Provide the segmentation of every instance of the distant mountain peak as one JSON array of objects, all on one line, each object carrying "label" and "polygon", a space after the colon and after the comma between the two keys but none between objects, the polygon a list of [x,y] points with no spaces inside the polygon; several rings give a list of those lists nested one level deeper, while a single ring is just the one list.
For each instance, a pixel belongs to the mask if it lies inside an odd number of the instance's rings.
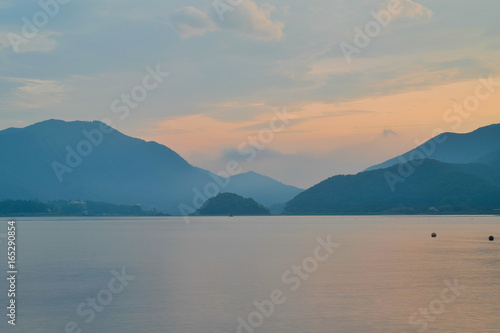
[{"label": "distant mountain peak", "polygon": [[106,125],[102,122],[97,120],[89,121],[85,121],[77,120],[69,121],[58,119],[56,119],[52,118],[47,120],[41,121],[26,127],[25,128],[41,127],[52,126],[58,126],[70,124],[81,125],[85,125],[92,124],[101,125],[99,124]]},{"label": "distant mountain peak", "polygon": [[372,166],[364,171],[368,171],[385,168],[408,161],[423,157],[429,159],[433,159],[447,163],[471,163],[483,157],[500,149],[500,124],[493,124],[487,126],[481,127],[471,132],[465,133],[459,133],[445,132],[429,140],[417,147],[403,154],[379,164]]},{"label": "distant mountain peak", "polygon": [[[207,185],[224,184],[223,180],[216,182],[216,176],[207,171],[193,166],[171,149],[159,143],[131,137],[109,127],[101,121],[67,121],[56,119],[50,119],[22,128],[10,128],[0,132],[0,156],[8,156],[9,159],[0,160],[0,199],[61,200],[87,200],[120,204],[140,204],[147,209],[155,208],[176,215],[184,214],[181,204],[191,207],[193,213],[198,207],[199,199],[197,195],[206,192]],[[247,176],[231,178],[229,188],[218,188],[222,192],[230,188],[232,192],[248,197],[247,189],[255,199],[269,205],[288,201],[302,190],[278,182],[270,178],[254,173],[248,173]]]}]

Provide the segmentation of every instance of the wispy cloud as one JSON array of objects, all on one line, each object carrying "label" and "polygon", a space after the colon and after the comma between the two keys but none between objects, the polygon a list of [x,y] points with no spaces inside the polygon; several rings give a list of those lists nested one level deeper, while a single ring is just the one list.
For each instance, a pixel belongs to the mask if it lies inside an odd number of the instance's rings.
[{"label": "wispy cloud", "polygon": [[279,40],[283,37],[283,23],[271,20],[271,14],[276,8],[276,7],[266,3],[261,6],[250,0],[246,0],[236,7],[231,7],[232,10],[226,13],[223,20],[219,19],[213,7],[208,13],[200,10],[192,6],[184,7],[173,11],[170,15],[170,20],[174,28],[180,37],[184,39],[190,38],[196,36],[202,36],[209,32],[220,31],[231,31],[253,39],[268,41]]},{"label": "wispy cloud", "polygon": [[[324,118],[343,117],[372,113],[371,111],[363,110],[334,110],[330,112],[326,112],[319,114],[313,115],[307,112],[296,112],[293,119],[289,119],[289,123],[288,128],[292,128],[297,125],[307,122],[315,120]],[[246,131],[259,130],[266,126],[266,122],[261,122],[250,125],[240,127],[236,130],[242,131]],[[291,133],[293,132],[287,129],[286,133]],[[295,130],[294,133],[299,133],[299,131]],[[308,131],[300,130],[301,133]]]},{"label": "wispy cloud", "polygon": [[66,90],[67,91],[66,87],[55,81],[34,79],[5,78],[5,79],[21,84],[14,93],[15,101],[12,105],[19,108],[38,109],[43,109],[60,103],[64,98]]},{"label": "wispy cloud", "polygon": [[245,36],[255,39],[268,41],[279,40],[283,38],[283,32],[284,24],[278,21],[273,21],[271,18],[271,13],[276,10],[275,6],[265,3],[261,6],[259,6],[253,1],[247,0],[242,2],[239,6],[235,8],[234,12],[227,14],[224,20],[219,22],[219,26],[223,29],[231,30],[239,33]]},{"label": "wispy cloud", "polygon": [[395,136],[399,136],[399,134],[394,131],[390,129],[386,129],[382,132],[382,136],[384,137]]},{"label": "wispy cloud", "polygon": [[176,10],[170,15],[170,19],[172,24],[174,28],[181,38],[186,39],[195,36],[201,36],[209,32],[217,30],[217,27],[210,17],[206,13],[199,10],[194,7],[190,6]]},{"label": "wispy cloud", "polygon": [[[420,4],[417,3],[411,0],[401,0],[402,4],[401,6],[402,10],[398,17],[401,18],[406,18],[414,20],[419,20],[424,21],[432,18],[433,14],[432,10],[429,9]],[[392,1],[388,0],[386,1]]]},{"label": "wispy cloud", "polygon": [[[416,23],[420,24],[428,22],[434,15],[433,11],[429,9],[418,3],[411,0],[400,0],[401,4],[399,8],[400,9],[400,13],[396,15],[396,21],[407,21],[405,22],[399,22],[399,24],[404,26],[411,25]],[[381,9],[389,8],[394,1],[392,0],[386,0],[378,7]]]},{"label": "wispy cloud", "polygon": [[[41,32],[32,38],[26,39],[26,43],[20,42],[15,42],[15,44],[19,46],[16,49],[18,53],[35,52],[42,52],[47,53],[53,51],[57,47],[58,43],[55,37],[59,36],[62,34],[54,32],[47,31]],[[21,37],[13,37],[13,34],[9,39],[9,35],[12,32],[0,32],[0,44],[2,48],[12,49],[11,39],[18,38],[23,39],[22,35],[17,35]]]}]

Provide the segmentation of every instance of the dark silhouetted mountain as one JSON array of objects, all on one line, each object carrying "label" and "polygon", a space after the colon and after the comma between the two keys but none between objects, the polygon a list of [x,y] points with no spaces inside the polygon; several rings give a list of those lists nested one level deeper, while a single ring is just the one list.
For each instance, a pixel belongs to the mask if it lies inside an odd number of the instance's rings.
[{"label": "dark silhouetted mountain", "polygon": [[251,198],[245,198],[233,193],[221,193],[216,196],[208,200],[201,208],[196,211],[195,215],[214,216],[218,216],[237,215],[241,216],[264,215],[270,215],[269,209],[258,203]]},{"label": "dark silhouetted mountain", "polygon": [[500,150],[487,154],[476,161],[472,163],[464,164],[458,164],[454,166],[465,172],[487,181],[497,186],[500,186]]},{"label": "dark silhouetted mountain", "polygon": [[415,213],[431,213],[436,211],[449,213],[490,211],[500,208],[500,187],[464,171],[458,166],[437,161],[426,159],[420,166],[414,167],[414,172],[399,183],[392,190],[387,181],[387,175],[400,175],[401,168],[410,170],[413,166],[409,163],[397,165],[387,168],[364,172],[354,175],[342,175],[332,177],[303,192],[286,204],[285,213],[290,214],[314,215],[323,214],[366,214]]},{"label": "dark silhouetted mountain", "polygon": [[[356,175],[338,176],[332,177],[303,192],[286,204],[285,213],[292,214],[354,214],[425,213],[490,212],[500,207],[500,124],[482,127],[468,134],[445,133],[434,138],[406,153]],[[388,181],[390,176],[399,177],[398,181],[391,186]],[[409,173],[400,170],[415,170]]]},{"label": "dark silhouetted mountain", "polygon": [[[139,204],[145,209],[157,208],[162,211],[176,215],[195,212],[214,192],[206,189],[216,183],[217,190],[224,191],[218,184],[222,184],[226,181],[206,170],[192,166],[174,151],[160,144],[130,137],[110,128],[99,122],[49,120],[23,128],[10,128],[0,132],[0,200],[11,199],[22,199],[46,201],[55,200],[80,200],[132,205]],[[292,194],[287,193],[288,187],[278,182],[272,184],[267,177],[262,176],[266,185],[260,193],[255,189],[254,195],[262,200],[266,199],[266,191],[271,193],[273,204],[287,201]],[[246,183],[246,178],[242,176],[230,181],[232,191],[238,193],[246,192],[238,184],[241,177],[242,183]],[[254,174],[256,183],[259,177]],[[284,193],[282,197],[276,193]]]},{"label": "dark silhouetted mountain", "polygon": [[469,163],[467,164],[453,164],[453,166],[466,173],[486,181],[492,184],[500,187],[500,166],[496,167],[487,164],[473,163]]},{"label": "dark silhouetted mountain", "polygon": [[371,167],[364,171],[367,171],[386,168],[398,164],[423,157],[449,163],[461,164],[475,162],[479,161],[490,154],[494,154],[500,150],[500,124],[496,124],[480,128],[470,133],[463,134],[451,133],[444,133],[435,137],[414,149],[397,157],[380,164]]}]

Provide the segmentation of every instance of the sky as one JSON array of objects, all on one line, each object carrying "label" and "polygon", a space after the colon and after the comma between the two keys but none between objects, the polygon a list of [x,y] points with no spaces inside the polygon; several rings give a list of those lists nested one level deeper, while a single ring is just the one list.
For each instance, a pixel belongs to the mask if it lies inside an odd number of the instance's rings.
[{"label": "sky", "polygon": [[307,188],[333,175],[356,173],[402,153],[442,132],[469,132],[479,127],[500,122],[500,25],[498,0],[266,0],[185,0],[181,1],[147,0],[69,0],[0,0],[0,128],[23,127],[51,118],[67,120],[105,120],[127,135],[161,143],[173,149],[193,165],[215,172],[223,171],[230,160],[240,161],[243,171],[255,171],[292,185]]}]

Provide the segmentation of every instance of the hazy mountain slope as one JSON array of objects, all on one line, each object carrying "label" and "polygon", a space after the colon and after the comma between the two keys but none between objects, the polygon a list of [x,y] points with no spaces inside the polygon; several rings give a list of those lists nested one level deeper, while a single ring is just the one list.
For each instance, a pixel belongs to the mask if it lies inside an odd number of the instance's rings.
[{"label": "hazy mountain slope", "polygon": [[[101,132],[107,128],[101,122],[66,122],[58,120],[49,120],[23,128],[11,128],[0,132],[0,199],[79,200],[89,200],[121,204],[141,204],[145,209],[156,208],[172,214],[180,214],[179,204],[183,203],[194,209],[193,200],[196,190],[203,192],[206,184],[213,183],[216,176],[205,170],[194,167],[172,150],[160,144],[130,137],[115,130],[108,131],[100,137],[97,131]],[[253,195],[262,199],[266,197],[265,191],[287,194],[282,197],[278,195],[272,197],[281,202],[288,200],[290,196],[283,189],[284,185],[276,182],[277,189],[263,188],[260,193],[257,188]],[[231,188],[234,192],[244,195],[241,190],[246,182],[237,178],[232,183]],[[68,148],[72,157],[67,162]],[[91,134],[90,139],[83,134]],[[81,153],[75,154],[79,147]],[[58,172],[53,171],[56,164]]]},{"label": "hazy mountain slope", "polygon": [[454,164],[453,166],[457,168],[465,173],[469,174],[484,180],[496,186],[500,186],[500,168],[485,164],[475,163],[470,163],[466,164]]},{"label": "hazy mountain slope", "polygon": [[499,167],[500,169],[500,149],[485,155],[475,161],[477,163],[488,165],[495,167]]},{"label": "hazy mountain slope", "polygon": [[229,185],[222,191],[236,193],[244,197],[253,199],[267,207],[271,206],[278,203],[284,203],[290,200],[304,190],[293,186],[286,185],[271,178],[254,172],[247,172],[247,173],[236,175],[231,177]]},{"label": "hazy mountain slope", "polygon": [[382,163],[371,167],[364,171],[368,171],[385,168],[417,158],[422,155],[417,152],[424,152],[425,158],[433,159],[449,163],[467,163],[474,162],[491,153],[500,150],[500,124],[495,124],[480,128],[470,133],[463,134],[451,133],[445,133],[428,141],[416,148],[406,153]]},{"label": "hazy mountain slope", "polygon": [[497,186],[500,186],[500,150],[493,152],[488,154],[482,157],[473,163],[463,164],[459,164],[455,166],[465,172],[487,181]]},{"label": "hazy mountain slope", "polygon": [[92,200],[116,203],[134,204],[138,203],[148,206],[155,206],[161,209],[171,211],[175,210],[179,201],[188,201],[192,197],[191,188],[202,182],[209,182],[208,172],[193,167],[172,150],[159,144],[129,137],[117,131],[105,134],[101,144],[92,148],[92,152],[82,159],[79,165],[73,164],[71,173],[64,173],[60,182],[53,167],[54,161],[66,166],[67,146],[76,151],[79,143],[87,139],[81,131],[95,131],[102,124],[98,122],[66,122],[55,120],[50,120],[21,129],[10,129],[0,132],[0,155],[2,159],[0,163],[0,198],[38,199],[43,200],[70,199]]}]

